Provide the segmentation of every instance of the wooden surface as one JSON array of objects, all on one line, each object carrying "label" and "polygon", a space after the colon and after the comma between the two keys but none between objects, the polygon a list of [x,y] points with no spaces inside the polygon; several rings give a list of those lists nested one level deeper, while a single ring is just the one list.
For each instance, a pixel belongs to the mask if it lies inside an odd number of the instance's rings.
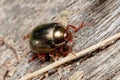
[{"label": "wooden surface", "polygon": [[[47,61],[43,63],[39,62],[39,60],[36,60],[30,63],[28,63],[28,59],[32,56],[32,53],[27,54],[30,50],[28,42],[28,40],[23,40],[23,37],[29,33],[30,33],[33,28],[40,24],[44,23],[55,22],[59,22],[65,25],[68,24],[79,26],[80,22],[86,22],[86,24],[91,24],[82,29],[76,33],[74,34],[78,36],[78,38],[73,40],[75,40],[76,44],[72,47],[75,52],[79,52],[79,51],[84,49],[119,32],[120,32],[120,0],[99,0],[101,1],[95,0],[83,0],[85,1],[77,0],[0,0],[0,80],[16,80],[27,74],[31,73],[53,62],[51,61]],[[72,62],[70,62],[55,69],[51,70],[46,73],[33,78],[33,80],[41,80],[39,79],[48,80],[101,80],[120,80],[120,40],[118,40],[118,41],[104,49],[99,50],[92,53],[83,57]]]}]

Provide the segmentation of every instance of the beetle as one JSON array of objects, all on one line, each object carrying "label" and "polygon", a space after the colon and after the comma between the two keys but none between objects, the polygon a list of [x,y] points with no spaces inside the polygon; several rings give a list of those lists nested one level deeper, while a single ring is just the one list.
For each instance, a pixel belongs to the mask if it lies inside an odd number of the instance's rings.
[{"label": "beetle", "polygon": [[[63,55],[64,56],[65,56],[70,52],[72,52],[71,45],[69,44],[73,43],[73,37],[76,37],[73,34],[79,30],[79,29],[83,27],[84,24],[83,23],[78,27],[76,27],[72,25],[67,25],[66,29],[65,26],[59,23],[53,22],[55,23],[49,23],[40,25],[33,29],[33,30],[30,35],[30,38],[29,43],[33,53],[34,53],[34,54],[30,60],[28,61],[30,62],[37,58],[41,59],[41,60],[43,59],[44,60],[46,56],[47,55],[51,56],[55,54],[55,53],[59,54],[59,53]],[[70,28],[74,29],[72,30],[74,31],[70,31]]]}]

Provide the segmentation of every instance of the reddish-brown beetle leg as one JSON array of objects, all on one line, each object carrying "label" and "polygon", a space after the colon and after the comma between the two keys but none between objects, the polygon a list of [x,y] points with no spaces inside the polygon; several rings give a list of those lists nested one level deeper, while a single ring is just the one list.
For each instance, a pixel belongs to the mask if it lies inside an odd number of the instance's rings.
[{"label": "reddish-brown beetle leg", "polygon": [[65,50],[64,52],[62,46],[59,51],[60,51],[60,52],[63,56],[67,56],[68,54]]},{"label": "reddish-brown beetle leg", "polygon": [[59,58],[56,56],[55,56],[54,52],[51,52],[50,54],[49,52],[49,56],[55,61]]},{"label": "reddish-brown beetle leg", "polygon": [[39,53],[37,54],[39,59],[44,61],[46,56],[46,54],[44,53]]},{"label": "reddish-brown beetle leg", "polygon": [[76,43],[77,42],[75,42],[71,40],[69,42],[71,46],[72,43],[72,45]]},{"label": "reddish-brown beetle leg", "polygon": [[70,48],[72,47],[68,47],[70,53],[72,53],[76,58],[76,56],[72,49]]},{"label": "reddish-brown beetle leg", "polygon": [[52,59],[54,56],[54,55],[51,51],[51,53],[49,53],[49,55]]},{"label": "reddish-brown beetle leg", "polygon": [[36,58],[40,58],[39,59],[44,61],[46,56],[44,53],[36,53],[32,56],[33,57],[29,59],[29,63],[36,59]]},{"label": "reddish-brown beetle leg", "polygon": [[83,21],[78,28],[75,26],[71,25],[67,25],[66,31],[69,31],[69,28],[73,28],[74,29],[73,33],[77,32],[79,30],[84,27],[85,27],[85,23]]},{"label": "reddish-brown beetle leg", "polygon": [[73,28],[75,30],[71,33],[73,33],[79,30],[80,29],[75,26],[71,25],[67,25],[66,31],[69,31],[69,28]]},{"label": "reddish-brown beetle leg", "polygon": [[78,36],[72,35],[73,37],[78,38]]},{"label": "reddish-brown beetle leg", "polygon": [[35,54],[29,59],[29,63],[36,59],[37,57],[37,55]]},{"label": "reddish-brown beetle leg", "polygon": [[67,56],[68,54],[66,51],[62,53],[64,55],[62,56]]},{"label": "reddish-brown beetle leg", "polygon": [[85,23],[83,21],[78,28],[78,30],[84,27],[85,27]]}]

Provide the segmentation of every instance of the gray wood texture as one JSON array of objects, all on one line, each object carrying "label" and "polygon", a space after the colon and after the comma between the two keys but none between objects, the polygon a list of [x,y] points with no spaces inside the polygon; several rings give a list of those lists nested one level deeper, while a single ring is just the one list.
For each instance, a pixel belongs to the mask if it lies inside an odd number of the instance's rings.
[{"label": "gray wood texture", "polygon": [[[105,39],[119,32],[120,32],[120,0],[67,0],[0,0],[0,80],[16,80],[27,74],[31,73],[45,66],[49,65],[53,61],[47,61],[43,63],[39,62],[39,60],[36,60],[30,63],[28,63],[28,59],[32,56],[32,53],[27,54],[30,50],[28,40],[23,40],[23,37],[31,32],[31,30],[37,26],[38,25],[44,23],[55,22],[59,22],[65,25],[70,24],[74,25],[79,26],[81,22],[86,22],[87,25],[76,33],[74,34],[79,37],[78,38],[73,40],[77,43],[72,47],[75,52],[77,52],[97,43],[100,41]],[[37,76],[31,80],[120,80],[120,40],[118,40],[118,41],[104,49],[101,49],[94,52],[89,55],[87,55],[72,62],[70,62],[55,69],[53,69],[44,74]]]}]

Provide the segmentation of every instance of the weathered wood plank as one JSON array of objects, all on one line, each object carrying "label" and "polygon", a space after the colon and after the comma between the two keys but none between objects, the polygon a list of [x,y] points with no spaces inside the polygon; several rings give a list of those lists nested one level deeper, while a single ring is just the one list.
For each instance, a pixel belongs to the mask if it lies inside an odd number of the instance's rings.
[{"label": "weathered wood plank", "polygon": [[[77,26],[83,21],[87,23],[92,23],[91,27],[87,26],[75,34],[79,38],[75,39],[76,43],[73,47],[74,51],[77,52],[90,46],[116,33],[120,32],[120,0],[105,0],[104,2],[100,2],[96,0],[84,0],[84,2],[81,2],[81,0],[30,0],[32,1],[26,0],[15,1],[13,0],[1,0],[0,3],[0,41],[4,40],[2,41],[5,43],[0,45],[0,80],[6,79],[7,80],[15,80],[31,72],[33,72],[53,62],[47,62],[41,63],[37,60],[33,61],[32,63],[28,63],[28,59],[31,57],[31,53],[27,55],[27,53],[30,49],[29,50],[28,40],[24,41],[23,37],[27,34],[36,26],[42,23],[51,22],[55,21],[60,22],[66,25],[67,24],[73,24]],[[88,56],[86,56],[73,62],[61,66],[57,69],[54,69],[48,72],[49,73],[48,77],[46,72],[46,79],[44,75],[44,74],[33,79],[35,80],[39,79],[52,80],[68,80],[66,79],[75,80],[81,80],[79,79],[85,80],[89,79],[94,80],[108,80],[106,79],[115,80],[119,80],[120,78],[120,41],[117,41],[117,42],[103,50],[97,51]],[[18,60],[16,59],[16,55],[14,54],[17,54]]]}]

